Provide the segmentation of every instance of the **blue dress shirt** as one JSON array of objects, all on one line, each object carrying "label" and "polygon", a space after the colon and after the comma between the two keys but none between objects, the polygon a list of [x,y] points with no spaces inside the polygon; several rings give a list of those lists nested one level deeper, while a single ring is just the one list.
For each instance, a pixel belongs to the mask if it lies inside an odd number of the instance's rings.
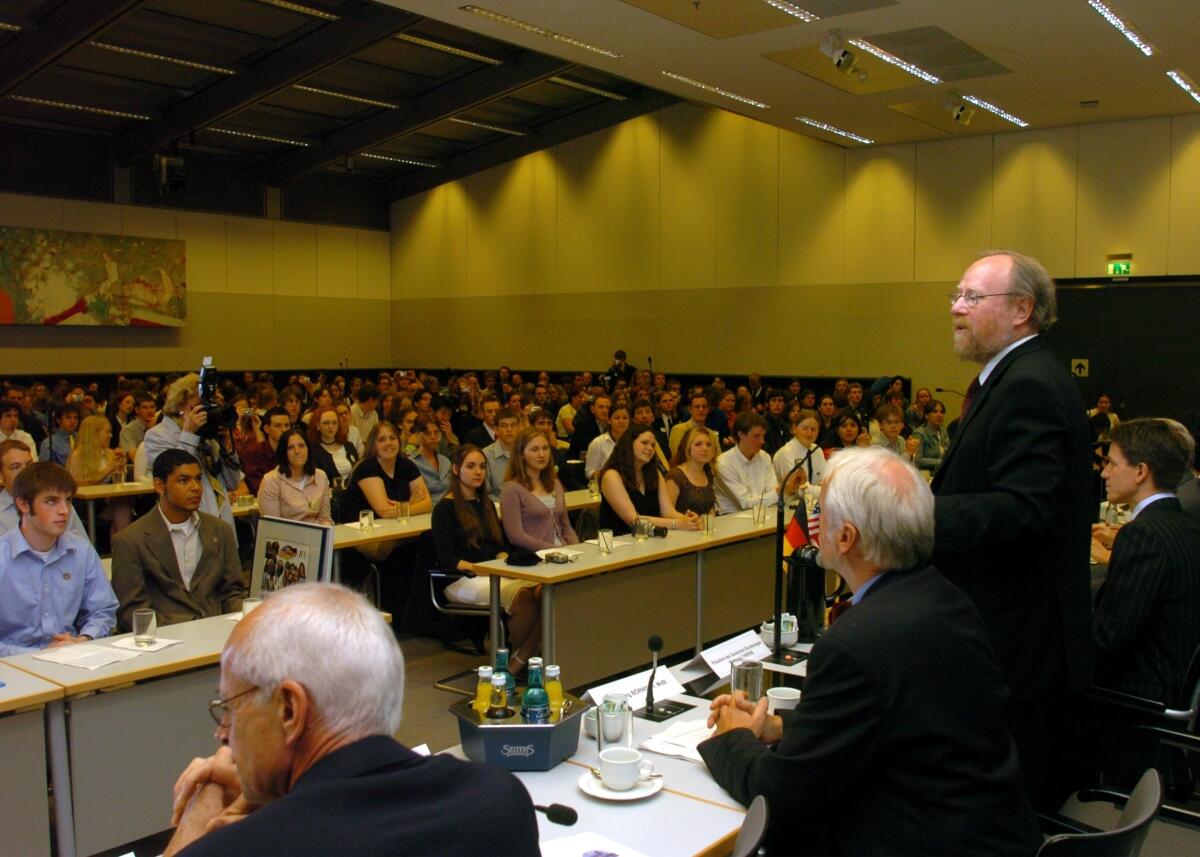
[{"label": "blue dress shirt", "polygon": [[19,527],[0,537],[0,657],[46,648],[56,634],[67,633],[97,638],[107,636],[114,627],[118,601],[103,571],[98,554],[87,540],[66,531],[59,537],[44,561],[30,546]]},{"label": "blue dress shirt", "polygon": [[438,453],[438,469],[436,473],[422,453],[418,452],[409,456],[420,472],[430,493],[432,502],[436,505],[448,492],[452,486],[452,466],[450,460],[442,454]]},{"label": "blue dress shirt", "polygon": [[[0,536],[19,526],[20,515],[14,500],[6,489],[0,489]],[[90,541],[86,530],[76,511],[72,507],[67,531],[74,533],[84,539]]]}]

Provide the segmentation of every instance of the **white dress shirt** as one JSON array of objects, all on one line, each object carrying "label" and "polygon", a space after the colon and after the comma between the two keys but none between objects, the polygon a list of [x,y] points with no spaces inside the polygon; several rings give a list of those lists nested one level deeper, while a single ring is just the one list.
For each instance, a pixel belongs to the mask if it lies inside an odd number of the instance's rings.
[{"label": "white dress shirt", "polygon": [[785,478],[798,461],[804,460],[806,454],[810,455],[802,468],[808,477],[804,492],[817,495],[827,467],[827,461],[824,453],[819,445],[813,444],[807,451],[799,440],[793,438],[776,452],[773,458],[773,463],[777,479],[781,480]]},{"label": "white dress shirt", "polygon": [[34,461],[38,461],[38,448],[31,435],[18,427],[12,433],[6,434],[0,430],[0,442],[8,440],[18,441],[26,445]]},{"label": "white dress shirt", "polygon": [[170,535],[177,562],[185,587],[190,591],[191,581],[199,561],[201,553],[201,542],[199,532],[199,515],[195,512],[184,522],[177,524],[170,522],[162,513],[161,506],[158,511],[167,527]]},{"label": "white dress shirt", "polygon": [[608,432],[604,432],[590,442],[585,457],[585,476],[590,479],[606,464],[615,446],[615,441]]},{"label": "white dress shirt", "polygon": [[751,508],[758,504],[775,505],[779,499],[776,490],[777,480],[771,458],[766,452],[760,449],[752,459],[746,459],[739,447],[735,446],[717,457],[715,487],[718,514],[725,514]]}]

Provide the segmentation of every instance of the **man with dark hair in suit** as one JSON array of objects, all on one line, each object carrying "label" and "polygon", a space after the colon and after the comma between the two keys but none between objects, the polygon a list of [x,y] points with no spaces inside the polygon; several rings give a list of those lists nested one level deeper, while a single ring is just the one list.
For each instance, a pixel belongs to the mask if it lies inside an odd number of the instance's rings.
[{"label": "man with dark hair in suit", "polygon": [[113,537],[112,583],[120,602],[118,620],[122,631],[131,629],[133,610],[140,608],[154,608],[160,626],[239,611],[244,593],[240,560],[232,527],[221,519],[198,511],[201,502],[203,473],[197,460],[185,450],[168,449],[156,458],[153,467],[154,485],[160,499],[155,508]]},{"label": "man with dark hair in suit", "polygon": [[982,365],[968,389],[958,430],[931,485],[937,501],[934,565],[974,600],[982,615],[1011,692],[1009,723],[1018,747],[1027,787],[1036,809],[1056,809],[1071,789],[1061,747],[1071,697],[1090,684],[1090,609],[1089,564],[1090,525],[1094,512],[1085,406],[1072,378],[1041,336],[1056,320],[1056,299],[1054,281],[1036,260],[1008,250],[987,253],[968,268],[950,298],[955,350],[960,358]]},{"label": "man with dark hair in suit", "polygon": [[718,784],[744,804],[762,793],[770,806],[770,853],[861,854],[1034,854],[1042,840],[1021,784],[1017,753],[1004,719],[1005,687],[980,615],[970,600],[926,562],[934,546],[934,500],[922,476],[908,463],[883,448],[846,449],[835,455],[821,486],[821,566],[837,572],[854,592],[850,607],[812,647],[803,695],[796,710],[767,715],[767,699],[750,704],[744,693],[716,698],[709,719],[717,734],[698,748]]},{"label": "man with dark hair in suit", "polygon": [[1200,644],[1200,525],[1183,512],[1174,491],[1187,467],[1189,451],[1165,419],[1136,419],[1115,426],[1103,472],[1109,502],[1127,504],[1132,510],[1129,522],[1118,530],[1113,540],[1107,576],[1096,598],[1093,621],[1093,639],[1098,653],[1096,684],[1170,704],[1178,697],[1189,662]]}]

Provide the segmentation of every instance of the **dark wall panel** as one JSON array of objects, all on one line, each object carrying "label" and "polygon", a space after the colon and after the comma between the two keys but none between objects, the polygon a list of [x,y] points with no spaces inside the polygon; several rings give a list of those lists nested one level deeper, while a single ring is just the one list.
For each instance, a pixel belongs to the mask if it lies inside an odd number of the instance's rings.
[{"label": "dark wall panel", "polygon": [[152,157],[134,163],[131,168],[132,200],[134,204],[213,211],[250,216],[264,216],[266,187],[261,167],[254,163],[218,157],[195,151],[186,151],[180,154],[184,161],[185,188],[178,190],[160,190],[158,177],[154,170]]},{"label": "dark wall panel", "polygon": [[281,215],[283,219],[324,223],[340,224],[379,229],[388,229],[390,224],[386,184],[365,179],[317,172],[281,187]]},{"label": "dark wall panel", "polygon": [[78,135],[70,135],[17,126],[0,125],[0,190],[80,199],[112,201],[111,159],[108,142],[103,139]]}]

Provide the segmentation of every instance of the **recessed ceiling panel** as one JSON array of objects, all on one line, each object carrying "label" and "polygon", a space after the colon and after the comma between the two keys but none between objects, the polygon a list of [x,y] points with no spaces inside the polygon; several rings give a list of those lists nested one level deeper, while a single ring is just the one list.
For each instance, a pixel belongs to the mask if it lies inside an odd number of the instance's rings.
[{"label": "recessed ceiling panel", "polygon": [[869,36],[868,40],[887,51],[946,81],[953,81],[1009,73],[1009,69],[937,26],[924,27]]},{"label": "recessed ceiling panel", "polygon": [[975,109],[969,125],[954,120],[948,108],[938,99],[931,101],[917,101],[887,105],[893,110],[946,133],[956,135],[989,134],[1012,130],[1013,126],[983,110]]},{"label": "recessed ceiling panel", "polygon": [[[694,0],[622,0],[628,4],[714,38],[726,39],[783,27],[804,24],[801,20],[779,10],[760,0],[703,0],[697,4]],[[796,0],[797,5],[806,8],[803,0]]]},{"label": "recessed ceiling panel", "polygon": [[851,94],[864,95],[902,89],[914,86],[928,86],[924,82],[902,70],[854,48],[849,49],[858,57],[852,71],[848,74],[835,67],[831,58],[823,54],[816,45],[802,48],[766,54],[766,58]]}]

